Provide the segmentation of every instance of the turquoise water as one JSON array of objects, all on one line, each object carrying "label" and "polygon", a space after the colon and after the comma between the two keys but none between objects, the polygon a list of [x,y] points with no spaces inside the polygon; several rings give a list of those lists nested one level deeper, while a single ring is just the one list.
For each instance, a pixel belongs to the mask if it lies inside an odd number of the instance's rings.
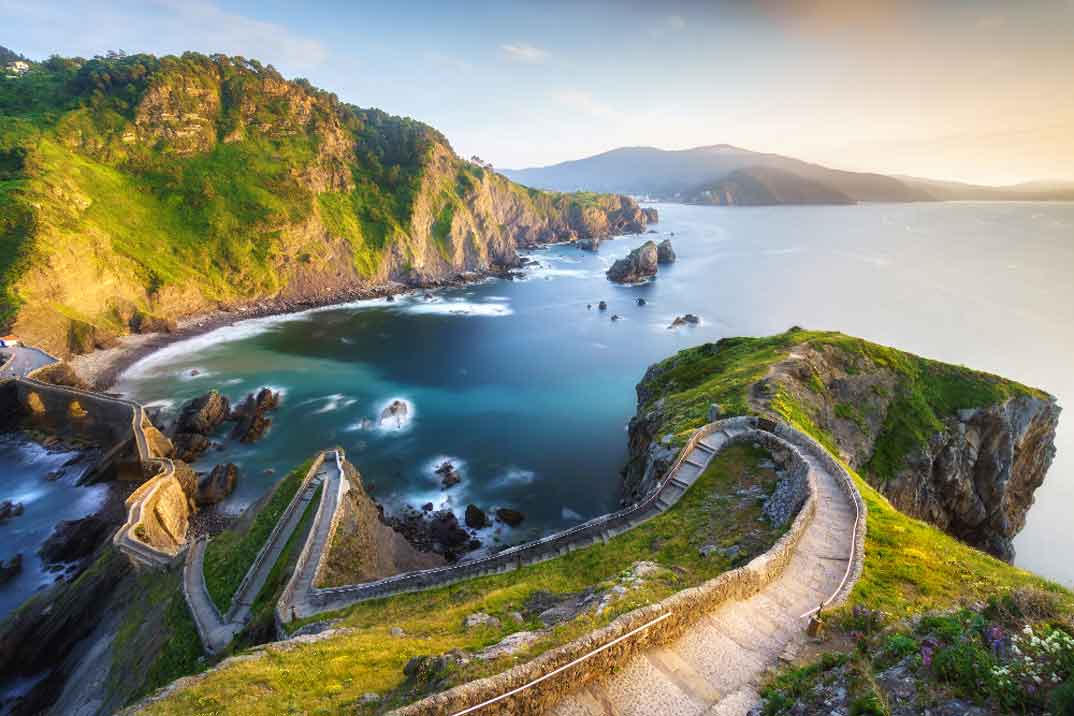
[{"label": "turquoise water", "polygon": [[[1062,398],[1074,392],[1068,358],[1074,345],[1074,204],[952,203],[946,204],[746,208],[661,206],[660,236],[622,238],[605,244],[597,255],[564,246],[533,252],[540,265],[525,281],[498,281],[437,294],[432,303],[415,296],[393,304],[375,301],[276,318],[248,321],[172,346],[138,364],[122,377],[117,389],[140,400],[172,407],[215,386],[234,400],[265,384],[285,392],[266,440],[248,447],[229,443],[205,456],[198,469],[233,460],[242,470],[238,489],[224,507],[236,511],[261,495],[273,480],[320,448],[342,445],[378,498],[392,506],[432,502],[461,510],[468,504],[517,507],[527,514],[522,527],[500,537],[512,542],[576,523],[618,507],[619,470],[626,456],[626,425],[635,408],[634,386],[650,364],[688,346],[726,336],[770,334],[796,325],[844,331],[921,354],[994,372],[1045,388]],[[1061,421],[1058,457],[1017,544],[1020,565],[1074,584],[1074,538],[1065,527],[1074,504],[1072,428]],[[609,264],[648,238],[662,239],[670,233],[680,262],[662,269],[656,281],[640,287],[615,287],[602,276]],[[409,401],[412,419],[403,427],[361,428],[395,398]],[[448,491],[440,489],[434,467],[447,458],[460,469],[464,482]],[[673,331],[666,328],[676,314],[700,314],[702,324]],[[604,315],[594,308],[602,298],[610,304]]]}]

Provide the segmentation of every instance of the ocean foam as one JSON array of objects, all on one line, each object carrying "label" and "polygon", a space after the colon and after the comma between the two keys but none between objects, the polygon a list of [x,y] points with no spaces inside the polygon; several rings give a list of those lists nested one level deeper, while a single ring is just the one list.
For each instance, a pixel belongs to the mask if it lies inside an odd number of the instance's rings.
[{"label": "ocean foam", "polygon": [[448,301],[441,301],[436,300],[422,303],[412,303],[404,306],[403,310],[411,314],[426,315],[500,317],[513,315],[513,309],[501,303],[477,303],[458,300]]}]

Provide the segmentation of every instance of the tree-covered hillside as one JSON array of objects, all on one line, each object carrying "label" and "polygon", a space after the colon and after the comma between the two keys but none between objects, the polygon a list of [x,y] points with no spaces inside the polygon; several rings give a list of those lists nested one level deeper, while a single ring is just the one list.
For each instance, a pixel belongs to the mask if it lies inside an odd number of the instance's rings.
[{"label": "tree-covered hillside", "polygon": [[616,196],[552,194],[526,190],[476,164],[458,159],[443,135],[421,122],[347,104],[303,80],[286,81],[272,66],[239,57],[187,53],[179,57],[113,54],[89,59],[53,57],[0,86],[0,324],[59,352],[84,352],[126,331],[159,328],[170,319],[263,298],[316,298],[396,281],[422,284],[513,261],[517,244],[641,229],[646,217],[631,200]]}]

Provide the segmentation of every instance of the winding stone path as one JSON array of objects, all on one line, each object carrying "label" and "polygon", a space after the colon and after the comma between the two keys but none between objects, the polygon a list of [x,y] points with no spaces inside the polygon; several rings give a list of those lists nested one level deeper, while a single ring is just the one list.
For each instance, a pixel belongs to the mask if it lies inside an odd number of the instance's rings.
[{"label": "winding stone path", "polygon": [[[259,552],[233,596],[229,612],[222,616],[208,592],[204,578],[204,553],[208,540],[199,540],[191,545],[184,568],[183,590],[205,650],[212,655],[225,648],[250,619],[253,604],[302,519],[319,486],[325,484],[325,494],[333,491],[329,485],[337,485],[341,476],[334,451],[329,451],[310,477],[302,484]],[[324,506],[324,501],[318,512],[319,516]],[[309,539],[317,539],[315,534]]]},{"label": "winding stone path", "polygon": [[814,456],[803,454],[816,483],[817,510],[782,575],[749,599],[728,602],[701,618],[691,630],[675,642],[636,656],[616,673],[566,696],[551,713],[555,716],[741,716],[760,700],[757,690],[765,673],[784,659],[791,659],[806,640],[807,615],[840,588],[847,570],[856,516],[855,506],[836,481],[843,478],[831,474]]}]

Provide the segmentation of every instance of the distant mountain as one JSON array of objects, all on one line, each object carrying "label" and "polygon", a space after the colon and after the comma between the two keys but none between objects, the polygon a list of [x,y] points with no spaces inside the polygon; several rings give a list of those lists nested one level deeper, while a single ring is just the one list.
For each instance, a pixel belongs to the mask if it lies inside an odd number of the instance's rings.
[{"label": "distant mountain", "polygon": [[714,183],[708,183],[691,192],[687,192],[683,198],[686,203],[699,204],[756,206],[784,204],[849,204],[856,203],[849,196],[821,182],[805,178],[797,174],[772,167],[751,167],[744,169],[736,170]]},{"label": "distant mountain", "polygon": [[1074,183],[1049,182],[1005,187],[992,187],[838,170],[780,155],[756,152],[724,144],[682,150],[665,150],[649,147],[624,147],[586,158],[543,167],[501,171],[508,178],[531,187],[561,191],[583,190],[624,193],[686,203],[752,204],[844,203],[865,201],[903,202],[971,199],[1022,200],[1074,199]]}]

